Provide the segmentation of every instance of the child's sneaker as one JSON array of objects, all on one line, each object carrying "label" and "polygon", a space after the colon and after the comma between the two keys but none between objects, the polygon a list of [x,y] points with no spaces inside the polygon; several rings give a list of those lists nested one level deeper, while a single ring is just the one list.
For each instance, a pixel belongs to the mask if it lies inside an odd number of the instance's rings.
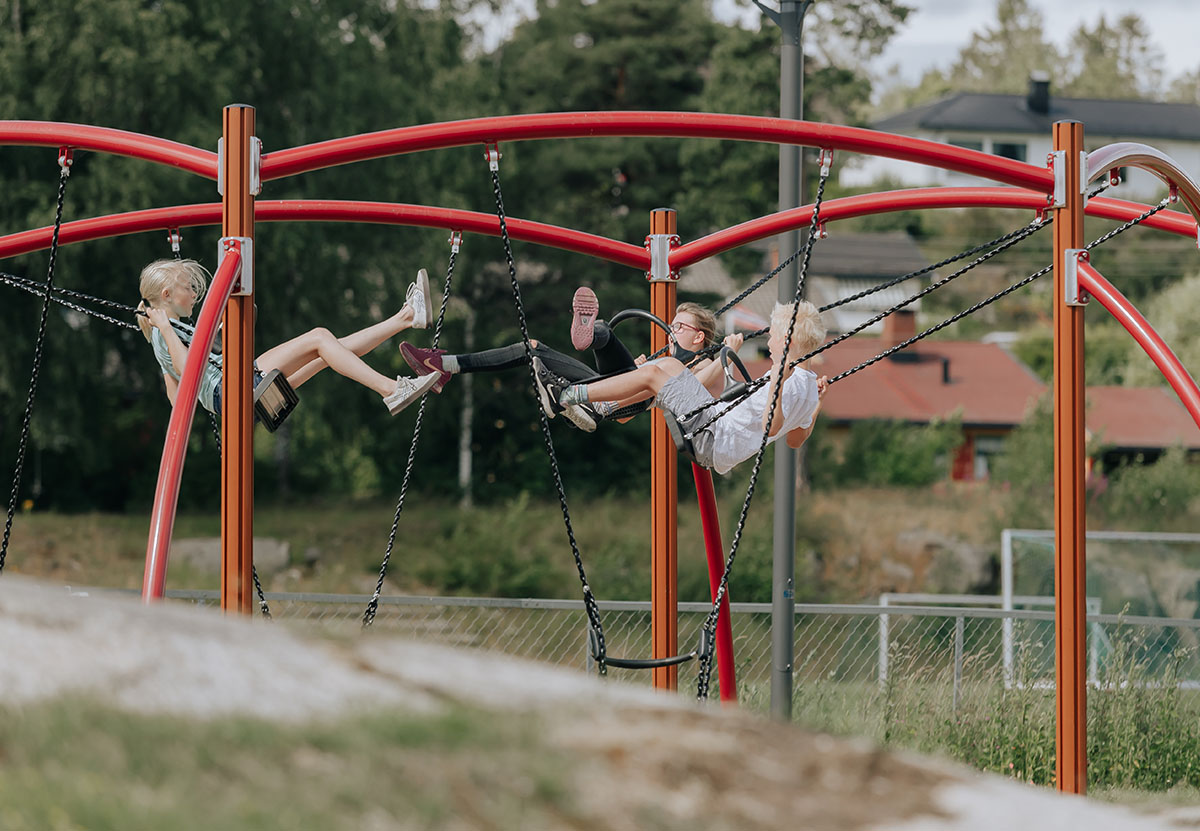
[{"label": "child's sneaker", "polygon": [[412,370],[419,375],[433,372],[438,376],[433,388],[434,393],[440,393],[452,374],[444,369],[441,356],[446,354],[445,350],[434,348],[420,348],[406,342],[402,342],[399,347],[399,351]]},{"label": "child's sneaker", "polygon": [[599,307],[597,298],[593,290],[587,287],[579,287],[575,292],[572,303],[573,315],[570,332],[572,344],[578,350],[582,351],[591,347],[593,338],[593,326],[598,315]]},{"label": "child's sneaker", "polygon": [[431,389],[438,379],[438,373],[430,373],[426,375],[416,377],[398,376],[395,391],[382,399],[392,415],[396,415]]},{"label": "child's sneaker", "polygon": [[433,323],[433,316],[432,302],[427,271],[423,268],[418,271],[416,281],[408,286],[405,305],[413,309],[413,328],[424,329]]},{"label": "child's sneaker", "polygon": [[596,428],[596,421],[589,413],[585,405],[561,405],[559,400],[564,390],[569,386],[569,382],[547,369],[540,358],[534,357],[533,364],[540,404],[547,417],[552,418],[560,412],[578,428],[587,432],[593,432]]}]

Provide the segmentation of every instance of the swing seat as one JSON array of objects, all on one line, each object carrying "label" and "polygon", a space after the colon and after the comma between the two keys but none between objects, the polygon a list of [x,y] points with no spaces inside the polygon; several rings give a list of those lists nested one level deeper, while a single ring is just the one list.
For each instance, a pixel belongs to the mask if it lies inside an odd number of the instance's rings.
[{"label": "swing seat", "polygon": [[275,432],[299,403],[298,395],[288,382],[286,377],[277,369],[272,369],[263,376],[256,386],[254,392],[254,409],[257,420],[261,422],[269,432]]}]

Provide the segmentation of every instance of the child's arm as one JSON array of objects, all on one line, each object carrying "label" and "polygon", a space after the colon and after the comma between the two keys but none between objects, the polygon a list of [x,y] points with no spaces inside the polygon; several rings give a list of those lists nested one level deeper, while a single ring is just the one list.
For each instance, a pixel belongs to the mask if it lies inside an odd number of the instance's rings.
[{"label": "child's arm", "polygon": [[174,377],[166,373],[163,373],[163,377],[167,396],[173,407],[178,389],[178,383],[174,378]]},{"label": "child's arm", "polygon": [[[692,372],[703,386],[716,397],[720,395],[724,388],[723,367],[720,360],[708,360],[698,369]],[[744,338],[742,334],[735,333],[726,337],[723,341],[724,345],[735,351],[741,346]]]},{"label": "child's arm", "polygon": [[[782,384],[792,375],[793,370],[785,360],[776,360],[772,368],[772,379],[766,400],[768,404],[773,400],[775,401],[774,416],[770,420],[769,436],[775,436],[781,428],[784,420]],[[763,427],[767,428],[770,411],[764,406]]]},{"label": "child's arm", "polygon": [[817,380],[818,396],[818,403],[812,415],[812,420],[808,428],[796,428],[789,432],[786,437],[787,445],[795,450],[801,447],[811,434],[820,411],[822,400],[828,386],[828,380],[827,376],[822,376]]},{"label": "child's arm", "polygon": [[163,338],[168,350],[173,367],[182,378],[186,365],[188,349],[182,342],[173,328],[167,315],[164,310],[151,308],[147,315],[151,322],[159,331]]}]

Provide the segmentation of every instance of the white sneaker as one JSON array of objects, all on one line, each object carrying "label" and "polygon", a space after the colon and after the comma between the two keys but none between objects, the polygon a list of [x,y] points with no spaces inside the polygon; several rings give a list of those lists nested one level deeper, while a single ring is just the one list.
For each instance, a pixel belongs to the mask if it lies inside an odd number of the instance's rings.
[{"label": "white sneaker", "polygon": [[441,373],[434,372],[424,375],[415,377],[405,376],[398,376],[395,391],[384,398],[383,402],[391,414],[395,415],[428,392],[436,383]]},{"label": "white sneaker", "polygon": [[423,329],[432,324],[433,320],[432,302],[427,271],[423,268],[418,271],[416,282],[409,284],[406,294],[405,305],[413,309],[413,328]]}]

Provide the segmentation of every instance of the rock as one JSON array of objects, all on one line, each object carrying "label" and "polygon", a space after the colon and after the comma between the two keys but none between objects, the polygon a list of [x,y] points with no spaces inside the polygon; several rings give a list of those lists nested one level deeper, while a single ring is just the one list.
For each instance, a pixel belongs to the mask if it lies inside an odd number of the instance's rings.
[{"label": "rock", "polygon": [[[171,540],[170,559],[176,562],[186,563],[196,570],[212,573],[219,573],[221,566],[221,554],[220,537],[215,538],[188,538]],[[272,574],[285,568],[290,563],[290,546],[288,542],[274,538],[254,537],[253,542],[254,564],[260,575]]]}]

